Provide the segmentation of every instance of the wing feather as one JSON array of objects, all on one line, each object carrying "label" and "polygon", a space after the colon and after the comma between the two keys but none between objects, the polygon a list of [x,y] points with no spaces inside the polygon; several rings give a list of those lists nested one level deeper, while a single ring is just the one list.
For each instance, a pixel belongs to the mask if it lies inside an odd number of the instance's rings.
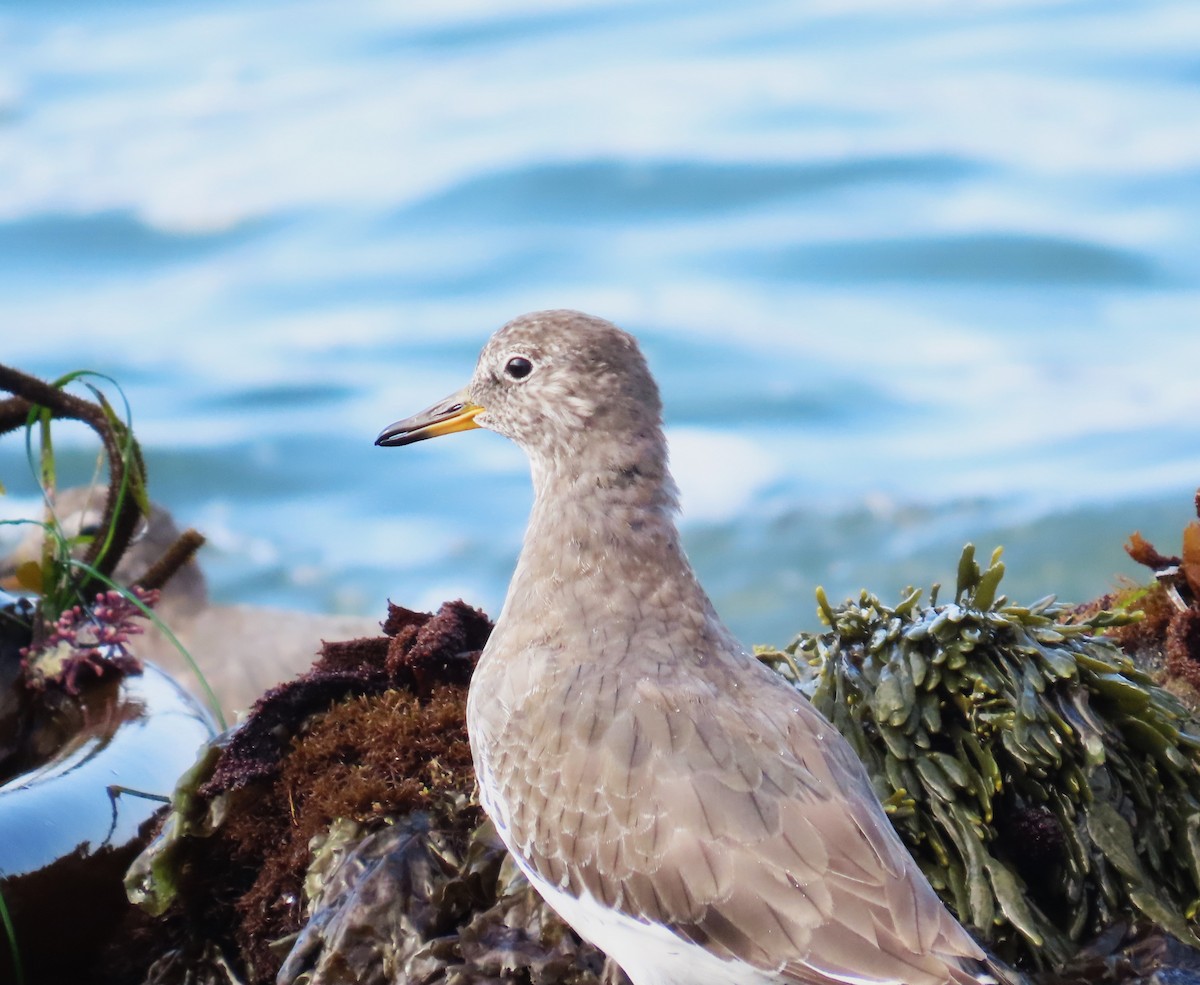
[{"label": "wing feather", "polygon": [[[520,762],[500,751],[488,765],[506,814],[505,838],[539,876],[578,895],[586,894],[639,920],[656,922],[721,957],[735,958],[803,985],[902,981],[915,985],[973,980],[962,968],[963,959],[980,959],[981,951],[944,908],[895,834],[852,750],[801,696],[764,670],[762,686],[727,694],[699,675],[662,680],[644,677],[616,688],[612,668],[588,673],[574,668],[567,691],[575,716],[550,715],[547,724],[571,739],[561,746],[535,732],[537,720],[513,710],[484,724],[495,731],[491,749],[528,751]],[[577,806],[553,813],[548,805],[557,799]]]}]

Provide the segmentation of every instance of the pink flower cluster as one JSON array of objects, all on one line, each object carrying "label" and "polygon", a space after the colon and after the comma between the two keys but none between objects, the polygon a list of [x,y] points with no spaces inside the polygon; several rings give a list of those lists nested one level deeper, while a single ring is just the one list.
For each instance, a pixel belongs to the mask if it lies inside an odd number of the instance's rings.
[{"label": "pink flower cluster", "polygon": [[[77,695],[87,678],[99,679],[113,673],[139,673],[142,668],[141,662],[127,649],[130,637],[144,632],[143,627],[134,621],[145,617],[143,611],[123,593],[113,590],[98,595],[90,607],[76,606],[62,613],[44,638],[21,651],[27,682],[32,687],[43,689],[52,684],[61,686],[68,694]],[[135,586],[127,591],[149,608],[158,601],[159,593],[155,590],[146,591]]]}]

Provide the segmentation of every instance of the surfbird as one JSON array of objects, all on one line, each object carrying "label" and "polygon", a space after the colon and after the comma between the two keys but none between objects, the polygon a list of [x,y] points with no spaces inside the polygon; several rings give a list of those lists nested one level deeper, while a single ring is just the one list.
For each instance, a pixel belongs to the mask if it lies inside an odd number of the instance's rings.
[{"label": "surfbird", "polygon": [[502,327],[484,347],[470,384],[449,398],[384,430],[375,443],[393,447],[471,428],[486,427],[516,441],[530,457],[536,502],[503,609],[470,684],[467,719],[482,804],[518,865],[545,899],[577,932],[613,957],[636,985],[850,985],[970,985],[994,980],[981,968],[982,951],[945,908],[891,827],[859,760],[833,727],[786,681],[759,663],[721,623],[685,555],[676,526],[677,494],[668,466],[658,390],[634,339],[606,320],[560,309],[525,315]]}]

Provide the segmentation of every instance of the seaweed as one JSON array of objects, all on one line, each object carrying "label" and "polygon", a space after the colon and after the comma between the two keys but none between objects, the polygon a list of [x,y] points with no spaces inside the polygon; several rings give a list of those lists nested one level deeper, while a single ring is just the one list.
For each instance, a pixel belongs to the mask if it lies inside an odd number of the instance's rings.
[{"label": "seaweed", "polygon": [[27,686],[35,690],[42,690],[51,685],[60,686],[68,695],[77,696],[90,681],[111,674],[141,673],[143,664],[129,648],[130,637],[144,632],[138,621],[144,615],[135,602],[151,608],[157,601],[158,593],[134,586],[124,594],[114,590],[98,594],[90,608],[78,605],[64,611],[37,646],[31,645],[21,650]]},{"label": "seaweed", "polygon": [[[1112,629],[1108,634],[1124,651],[1153,671],[1160,682],[1184,701],[1194,712],[1200,709],[1200,521],[1193,521],[1183,529],[1180,556],[1163,555],[1137,532],[1132,534],[1125,549],[1133,559],[1151,569],[1154,579],[1149,585],[1130,585],[1083,611],[1094,611],[1100,606],[1118,609],[1139,608],[1146,616],[1140,623]],[[1194,502],[1200,516],[1200,495],[1199,491]]]},{"label": "seaweed", "polygon": [[224,737],[178,795],[158,837],[131,870],[126,884],[131,898],[153,914],[180,917],[178,954],[166,948],[154,980],[173,981],[171,968],[220,961],[243,981],[271,982],[282,958],[279,945],[297,935],[305,919],[303,884],[315,843],[326,838],[333,823],[353,824],[365,837],[420,814],[432,823],[447,851],[463,852],[482,815],[470,798],[474,779],[465,724],[467,680],[492,625],[482,613],[460,602],[445,603],[435,616],[390,605],[383,638],[326,643],[311,672],[266,693],[240,728]]},{"label": "seaweed", "polygon": [[353,821],[340,820],[313,842],[313,859],[305,882],[311,914],[282,967],[277,982],[323,983],[352,981],[366,985],[383,985],[393,981],[493,985],[506,981],[544,985],[599,985],[607,979],[604,954],[579,939],[551,910],[521,874],[488,821],[465,836],[450,830],[423,812],[415,812],[369,834]]},{"label": "seaweed", "polygon": [[806,686],[816,707],[846,736],[864,763],[894,825],[934,887],[955,912],[1004,958],[1027,968],[1061,967],[1091,938],[1132,913],[1190,945],[1200,944],[1193,921],[1200,896],[1200,726],[1185,706],[1101,633],[1136,621],[1135,613],[1098,610],[1084,617],[1050,597],[1024,607],[997,594],[1004,570],[998,549],[985,569],[980,567],[969,544],[961,556],[954,602],[938,604],[936,585],[926,607],[912,588],[892,607],[867,591],[835,608],[818,589],[820,612],[829,632],[799,635],[784,651],[762,651],[760,658],[793,679],[806,661],[813,670]]}]

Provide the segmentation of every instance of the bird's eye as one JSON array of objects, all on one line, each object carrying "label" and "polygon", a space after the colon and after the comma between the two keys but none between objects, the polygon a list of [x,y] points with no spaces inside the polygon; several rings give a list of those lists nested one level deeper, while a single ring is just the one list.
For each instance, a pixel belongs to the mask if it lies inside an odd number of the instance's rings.
[{"label": "bird's eye", "polygon": [[96,523],[90,523],[82,526],[79,532],[80,536],[94,538],[100,534],[101,530],[100,524]]},{"label": "bird's eye", "polygon": [[533,366],[532,362],[528,358],[517,356],[509,359],[505,367],[505,372],[511,378],[517,380],[521,380],[527,377],[532,372]]}]

